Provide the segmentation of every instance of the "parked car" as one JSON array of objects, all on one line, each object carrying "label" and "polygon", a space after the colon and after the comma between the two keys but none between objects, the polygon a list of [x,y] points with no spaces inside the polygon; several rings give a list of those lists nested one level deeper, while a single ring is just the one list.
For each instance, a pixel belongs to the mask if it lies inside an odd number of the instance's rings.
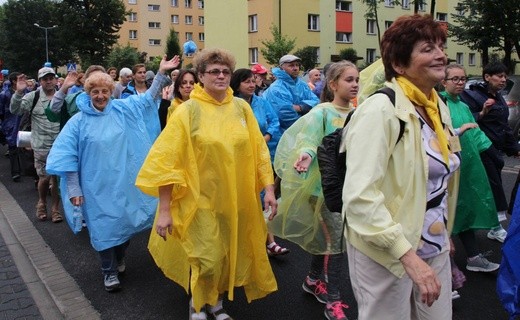
[{"label": "parked car", "polygon": [[[507,80],[506,87],[502,90],[502,94],[509,108],[509,116],[508,121],[509,125],[512,129],[518,141],[520,141],[520,75],[510,75]],[[471,85],[473,85],[483,81],[482,78],[470,78],[466,83],[464,88],[469,89]]]}]

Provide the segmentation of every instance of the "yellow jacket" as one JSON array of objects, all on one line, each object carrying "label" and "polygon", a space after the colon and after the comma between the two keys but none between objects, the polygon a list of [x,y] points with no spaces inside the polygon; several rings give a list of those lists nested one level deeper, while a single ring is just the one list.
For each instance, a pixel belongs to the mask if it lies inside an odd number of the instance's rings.
[{"label": "yellow jacket", "polygon": [[[347,150],[347,170],[343,192],[343,212],[347,218],[347,238],[350,244],[397,276],[402,277],[405,272],[399,258],[410,249],[416,250],[419,244],[426,208],[428,168],[428,158],[423,147],[420,125],[414,106],[394,80],[385,84],[396,92],[395,108],[386,95],[379,94],[371,96],[360,105],[352,117],[342,143]],[[449,181],[448,212],[448,233],[451,229],[455,213],[458,187],[458,170]],[[446,105],[439,99],[440,114],[446,129],[453,132],[449,111]],[[396,144],[400,127],[398,118],[405,122],[405,129],[401,140]]]}]

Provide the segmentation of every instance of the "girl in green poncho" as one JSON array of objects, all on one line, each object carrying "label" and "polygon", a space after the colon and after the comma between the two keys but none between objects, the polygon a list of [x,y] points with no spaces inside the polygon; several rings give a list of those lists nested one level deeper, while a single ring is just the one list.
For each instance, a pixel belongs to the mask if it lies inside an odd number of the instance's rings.
[{"label": "girl in green poncho", "polygon": [[[490,272],[498,269],[499,265],[488,261],[478,250],[474,230],[479,229],[488,229],[498,226],[498,221],[493,196],[485,170],[480,158],[480,153],[491,147],[491,142],[484,133],[477,127],[472,114],[468,106],[460,100],[459,95],[463,90],[467,78],[463,67],[459,65],[448,65],[446,69],[446,75],[442,83],[446,91],[440,93],[447,101],[451,116],[453,125],[460,139],[461,149],[461,163],[460,186],[453,232],[459,236],[468,257],[466,268],[470,271]],[[465,131],[468,127],[476,128],[472,130]]]}]

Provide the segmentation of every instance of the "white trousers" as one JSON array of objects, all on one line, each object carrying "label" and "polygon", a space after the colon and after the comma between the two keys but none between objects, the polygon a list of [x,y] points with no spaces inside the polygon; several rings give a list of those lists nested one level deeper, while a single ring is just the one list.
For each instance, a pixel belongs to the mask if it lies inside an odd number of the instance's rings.
[{"label": "white trousers", "polygon": [[425,259],[425,262],[435,270],[441,284],[441,293],[439,299],[430,307],[421,302],[419,289],[406,274],[400,279],[385,268],[356,249],[348,243],[348,258],[350,279],[358,306],[358,320],[390,319],[401,320],[413,319],[428,320],[447,320],[452,319],[452,297],[451,270],[449,256],[449,252],[445,252],[433,258]]}]

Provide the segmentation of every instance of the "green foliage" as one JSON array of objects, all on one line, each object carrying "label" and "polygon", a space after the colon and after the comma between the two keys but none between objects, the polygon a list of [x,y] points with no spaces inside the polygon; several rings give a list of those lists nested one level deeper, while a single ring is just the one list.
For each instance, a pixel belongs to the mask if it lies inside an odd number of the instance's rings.
[{"label": "green foliage", "polygon": [[300,58],[301,60],[301,65],[304,71],[307,71],[312,69],[316,67],[317,61],[317,47],[307,46],[305,47],[297,50],[294,54]]},{"label": "green foliage", "polygon": [[55,3],[47,0],[21,0],[17,1],[11,0],[2,5],[2,9],[0,17],[0,37],[2,45],[0,47],[0,56],[4,61],[4,67],[12,71],[18,71],[26,73],[32,77],[36,77],[37,70],[42,67],[46,59],[45,31],[33,25],[37,22],[40,26],[47,27],[58,25],[58,27],[47,31],[48,37],[49,59],[54,66],[64,64],[71,55],[65,52],[66,46],[64,41],[59,36],[59,31],[62,27],[58,18],[56,19]]},{"label": "green foliage", "polygon": [[146,63],[146,70],[150,70],[154,72],[155,74],[159,70],[159,66],[162,59],[163,58],[158,56],[156,57],[155,57]]},{"label": "green foliage", "polygon": [[282,56],[290,53],[294,49],[296,40],[295,38],[291,39],[284,35],[282,35],[279,29],[276,25],[272,25],[270,28],[273,39],[271,40],[262,40],[261,43],[266,47],[259,49],[266,60],[270,65],[274,66],[278,65],[279,60]]},{"label": "green foliage", "polygon": [[355,64],[357,64],[356,63],[358,59],[357,51],[355,49],[351,48],[345,48],[340,51],[339,54],[340,59],[345,60],[347,60]]},{"label": "green foliage", "polygon": [[109,54],[107,58],[107,65],[114,66],[119,70],[124,67],[133,68],[131,67],[139,62],[139,54],[136,48],[131,47],[129,44],[124,47],[120,46],[116,46]]},{"label": "green foliage", "polygon": [[[448,35],[455,38],[457,42],[481,53],[483,66],[490,62],[490,55],[489,50],[500,51],[503,55],[502,61],[512,72],[514,69],[514,62],[512,62],[512,54],[515,50],[520,59],[520,12],[517,0],[505,0],[498,2],[490,0],[461,0],[456,7],[457,13],[451,15],[454,23],[449,25]],[[457,14],[464,11],[463,15]]]},{"label": "green foliage", "polygon": [[118,33],[127,15],[123,1],[119,0],[63,0],[57,4],[57,16],[60,17],[62,28],[61,27],[62,36],[69,41],[69,47],[72,47],[75,53],[80,59],[82,65],[100,64],[104,65],[113,45],[117,43],[118,37]]},{"label": "green foliage", "polygon": [[34,22],[43,27],[51,27],[57,24],[57,28],[47,29],[49,59],[53,66],[60,66],[71,60],[81,64],[84,69],[92,64],[106,65],[106,60],[113,45],[117,43],[119,30],[125,19],[126,15],[124,3],[120,0],[17,0],[9,0],[1,6],[0,23],[0,55],[10,69],[33,75],[44,63],[46,59],[45,44],[45,30],[35,27]]},{"label": "green foliage", "polygon": [[175,55],[180,55],[178,56],[182,57],[182,51],[177,34],[174,29],[175,28],[171,28],[168,36],[166,42],[166,50],[165,54],[166,54],[168,59],[172,59]]}]

